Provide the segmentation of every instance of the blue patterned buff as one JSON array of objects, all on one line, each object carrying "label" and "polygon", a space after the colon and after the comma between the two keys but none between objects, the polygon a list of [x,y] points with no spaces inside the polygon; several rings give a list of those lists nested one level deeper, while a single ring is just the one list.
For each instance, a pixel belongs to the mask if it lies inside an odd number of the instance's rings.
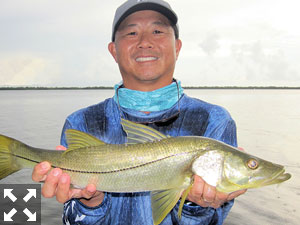
[{"label": "blue patterned buff", "polygon": [[[145,111],[152,112],[164,110],[171,108],[175,104],[177,103],[178,99],[178,90],[179,92],[179,99],[183,93],[183,89],[181,86],[181,82],[177,81],[178,85],[178,89],[175,81],[169,85],[159,89],[149,92],[145,92],[133,90],[125,88],[119,88],[123,83],[115,85],[115,91],[114,100],[118,105],[118,97],[119,99],[119,103],[121,107],[126,108],[133,109],[139,111]],[[116,95],[118,90],[118,96]]]}]

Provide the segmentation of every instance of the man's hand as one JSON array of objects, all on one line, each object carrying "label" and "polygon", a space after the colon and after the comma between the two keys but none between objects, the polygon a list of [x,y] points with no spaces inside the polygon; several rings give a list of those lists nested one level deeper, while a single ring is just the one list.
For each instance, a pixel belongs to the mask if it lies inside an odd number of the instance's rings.
[{"label": "man's hand", "polygon": [[197,204],[203,207],[209,207],[218,208],[226,202],[231,200],[246,192],[246,190],[241,190],[233,192],[228,194],[229,193],[218,192],[215,187],[212,186],[208,184],[200,177],[196,175],[194,175],[194,183],[192,188],[187,198],[188,200]]},{"label": "man's hand", "polygon": [[100,204],[103,200],[104,196],[103,192],[96,191],[96,186],[92,184],[87,185],[85,189],[74,189],[70,188],[70,178],[68,174],[62,172],[62,170],[58,168],[55,168],[50,171],[51,167],[50,163],[45,161],[40,163],[35,166],[33,171],[32,176],[33,181],[39,182],[43,181],[45,182],[42,188],[42,195],[46,198],[51,198],[55,196],[58,202],[63,203],[73,198],[80,198],[81,202],[90,207],[94,207]]}]

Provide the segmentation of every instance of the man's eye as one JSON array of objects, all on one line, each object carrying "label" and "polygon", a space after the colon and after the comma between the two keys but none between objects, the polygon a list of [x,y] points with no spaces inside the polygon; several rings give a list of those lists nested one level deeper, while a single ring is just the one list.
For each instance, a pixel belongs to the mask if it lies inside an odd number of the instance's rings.
[{"label": "man's eye", "polygon": [[159,30],[156,30],[152,33],[156,34],[160,34],[163,33],[163,32]]},{"label": "man's eye", "polygon": [[136,32],[130,32],[128,33],[126,34],[128,35],[136,35]]}]

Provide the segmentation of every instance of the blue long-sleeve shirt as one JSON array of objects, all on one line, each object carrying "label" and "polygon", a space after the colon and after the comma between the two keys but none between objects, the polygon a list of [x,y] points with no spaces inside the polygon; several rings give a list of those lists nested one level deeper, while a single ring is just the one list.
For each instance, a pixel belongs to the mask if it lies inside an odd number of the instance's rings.
[{"label": "blue long-sleeve shirt", "polygon": [[[153,225],[150,192],[143,192],[141,193],[106,193],[103,201],[98,207],[87,207],[77,199],[72,199],[64,204],[63,220],[64,224],[73,224],[138,225]],[[168,118],[175,114],[178,110],[178,104],[167,110],[149,113],[149,114],[130,109],[120,108],[111,97],[101,103],[79,110],[69,116],[66,120],[63,130],[61,140],[62,145],[67,146],[65,135],[65,130],[70,128],[79,130],[90,134],[98,138],[107,143],[114,144],[120,144],[125,143],[126,137],[120,123],[120,117],[127,119],[134,122],[141,122],[156,121],[162,118]],[[213,138],[237,147],[236,134],[236,128],[235,123],[227,111],[223,108],[188,96],[184,94],[179,100],[180,112],[178,118],[166,124],[158,124],[156,123],[148,125],[167,135],[174,136],[203,136]],[[205,208],[200,206],[190,205],[184,204],[180,222],[177,215],[179,202],[161,223],[162,225],[181,224],[187,225],[202,224],[222,224],[233,204],[233,200],[226,203],[217,209],[209,207]]]}]

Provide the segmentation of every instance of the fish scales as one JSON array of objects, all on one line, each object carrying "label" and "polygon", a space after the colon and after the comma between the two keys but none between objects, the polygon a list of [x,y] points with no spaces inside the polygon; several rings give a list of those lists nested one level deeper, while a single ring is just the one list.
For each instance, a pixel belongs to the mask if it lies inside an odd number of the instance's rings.
[{"label": "fish scales", "polygon": [[[83,149],[79,151],[70,152],[61,158],[61,164],[65,166],[59,166],[65,169],[70,175],[73,183],[79,186],[85,186],[87,182],[94,183],[99,190],[111,192],[125,192],[148,191],[164,189],[177,187],[186,177],[191,175],[190,165],[197,155],[199,155],[199,151],[194,146],[188,146],[184,143],[186,139],[183,140],[179,139],[171,138],[163,140],[144,144],[128,145],[105,145],[97,147],[91,147],[91,149]],[[75,161],[68,161],[68,158],[81,158],[80,163]],[[87,155],[87,157],[82,158],[82,154]],[[85,150],[89,154],[83,154]]]}]

